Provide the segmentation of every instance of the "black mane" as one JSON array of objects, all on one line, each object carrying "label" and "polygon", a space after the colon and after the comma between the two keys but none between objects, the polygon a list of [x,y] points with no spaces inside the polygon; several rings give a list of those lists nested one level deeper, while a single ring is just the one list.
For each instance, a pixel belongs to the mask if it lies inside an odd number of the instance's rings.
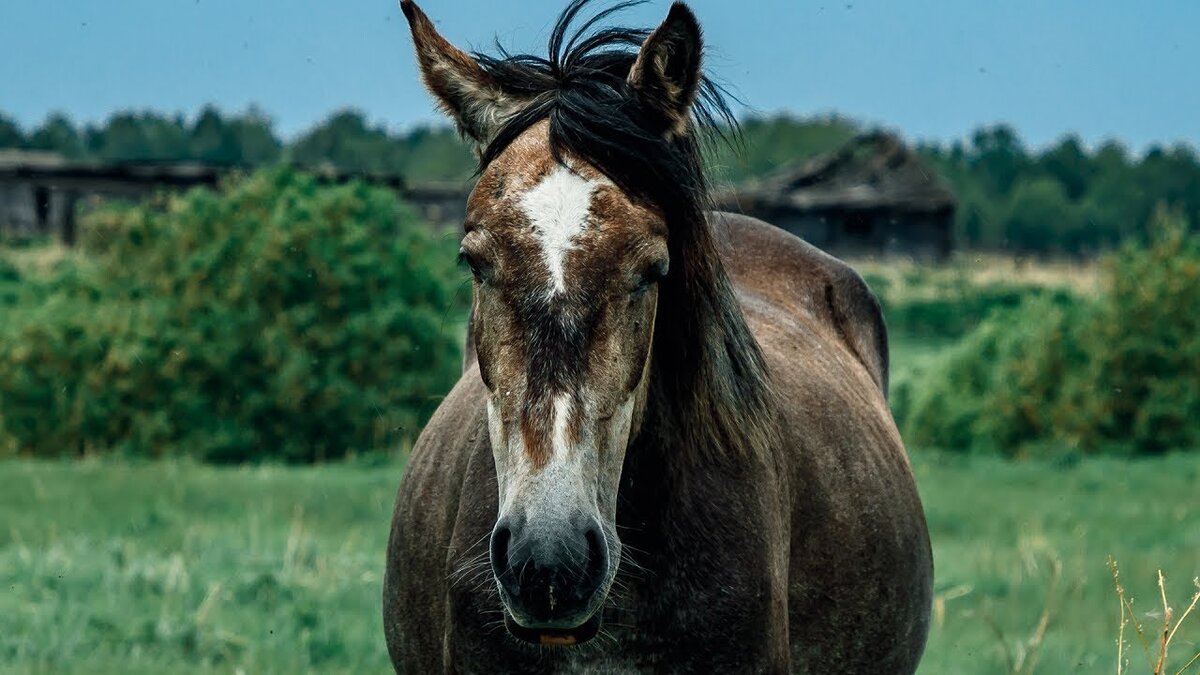
[{"label": "black mane", "polygon": [[645,199],[662,209],[670,219],[695,217],[704,210],[708,195],[700,149],[702,142],[736,138],[737,122],[726,100],[726,91],[707,77],[701,79],[690,132],[668,140],[658,117],[643,104],[626,79],[650,30],[619,27],[596,28],[603,21],[646,0],[625,1],[599,11],[583,21],[579,16],[594,0],[573,0],[559,17],[549,39],[548,56],[513,55],[497,45],[499,56],[473,53],[480,65],[508,95],[531,101],[525,109],[504,124],[480,155],[481,171],[530,126],[549,119],[551,148],[560,162],[565,151],[595,166],[628,194]]}]

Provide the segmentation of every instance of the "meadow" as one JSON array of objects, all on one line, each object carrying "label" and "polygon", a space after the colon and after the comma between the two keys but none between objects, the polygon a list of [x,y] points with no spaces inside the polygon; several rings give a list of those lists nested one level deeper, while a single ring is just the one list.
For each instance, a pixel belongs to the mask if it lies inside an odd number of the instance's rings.
[{"label": "meadow", "polygon": [[[188,227],[161,226],[155,238],[112,236],[87,255],[40,247],[0,251],[0,310],[10,311],[0,333],[0,393],[0,433],[10,424],[9,452],[0,442],[0,673],[389,673],[380,621],[383,560],[394,493],[403,473],[403,455],[356,454],[355,447],[403,447],[436,396],[410,396],[435,361],[449,379],[458,368],[458,279],[447,263],[421,285],[399,277],[379,281],[429,293],[383,311],[331,275],[310,289],[309,271],[358,251],[364,269],[406,270],[403,247],[361,250],[363,230],[345,226],[331,239],[310,236],[287,217],[260,244],[284,248],[296,274],[257,275],[255,264],[215,266],[236,283],[194,283],[187,273],[228,257],[199,246],[192,266],[169,265],[140,279],[125,279],[126,260],[171,261]],[[1118,600],[1106,561],[1116,559],[1137,620],[1153,631],[1163,620],[1156,573],[1163,570],[1177,615],[1188,603],[1200,572],[1200,453],[1065,444],[1052,435],[1009,457],[961,445],[908,447],[929,523],[936,564],[933,622],[922,675],[1152,673],[1131,624],[1125,632],[1127,671],[1117,670]],[[1194,384],[1200,269],[1200,239],[1180,236],[1107,265],[1039,264],[970,255],[940,267],[855,261],[883,303],[892,336],[892,403],[899,417],[932,388],[953,404],[964,398],[941,368],[952,353],[984,328],[1026,337],[1004,349],[967,350],[984,367],[1001,356],[1022,365],[1045,333],[1033,330],[1060,309],[1091,302],[1093,320],[1150,308],[1159,313],[1108,323],[1124,330],[1099,341],[1122,349],[1071,352],[1107,372],[1123,362],[1155,366],[1128,372],[1131,381],[1162,384],[1152,427],[1192,432],[1200,403]],[[209,410],[210,401],[194,400],[193,378],[246,373],[223,358],[173,369],[159,366],[167,342],[205,352],[251,344],[268,330],[304,362],[237,380],[242,397],[229,414],[242,413],[250,400],[274,404],[281,394],[339,404],[318,416],[300,404],[287,420],[335,419],[348,435],[334,461],[310,448],[321,433],[289,424],[261,427],[272,415],[250,415],[234,440],[161,409],[164,396],[183,413]],[[385,230],[396,207],[390,199],[353,186],[315,197],[305,179],[270,171],[233,194],[230,204],[272,189],[364,213]],[[400,370],[380,374],[386,389],[372,389],[376,369],[353,360],[309,378],[303,365],[328,364],[354,346],[415,330],[426,350],[399,345],[409,362],[367,353]],[[242,333],[196,343],[189,314],[174,318],[175,288],[216,290],[187,296],[202,312],[237,320]],[[1188,660],[1200,651],[1200,615],[1176,634],[1164,673],[1200,673]],[[302,298],[285,312],[246,315],[235,292],[258,281],[257,299]],[[162,333],[133,322],[125,302],[158,298]],[[153,214],[127,211],[100,223],[134,235]],[[308,306],[332,288],[334,308],[355,300],[352,322]],[[181,213],[209,213],[203,193],[172,206]],[[1079,361],[1038,377],[1052,379],[1088,372]],[[293,452],[279,453],[275,426],[289,431]],[[1094,380],[1081,379],[1076,386],[1108,406]],[[96,378],[94,353],[134,357],[108,361]],[[334,346],[309,344],[315,324]],[[278,276],[301,284],[291,291],[267,282]],[[210,453],[214,437],[237,453]],[[151,416],[114,424],[113,419],[140,411]],[[346,402],[344,391],[369,392],[362,401]],[[1043,409],[1038,389],[1023,409]],[[945,424],[936,414],[906,418]],[[221,379],[215,400],[228,404]],[[242,224],[260,236],[257,219]],[[93,424],[76,424],[80,409]],[[121,246],[150,247],[134,255]],[[98,396],[116,389],[126,398]],[[438,379],[425,390],[444,391]]]},{"label": "meadow", "polygon": [[[223,468],[184,457],[155,461],[110,456],[71,460],[0,459],[0,673],[382,673],[390,670],[380,625],[380,587],[392,500],[403,471],[402,454],[304,466],[265,463]],[[1155,626],[1162,618],[1155,573],[1163,569],[1176,610],[1186,605],[1200,570],[1200,518],[1195,487],[1200,481],[1199,453],[1134,458],[1063,453],[1016,461],[979,453],[935,451],[915,446],[909,450],[930,525],[936,568],[933,622],[922,675],[1115,673],[1119,607],[1106,561],[1115,557],[1140,621]],[[856,263],[883,298],[892,326],[893,391],[914,386],[991,306],[1040,289],[1090,296],[1097,284],[1093,267],[1014,266],[1005,261],[968,260],[937,269]],[[1194,620],[1176,637],[1166,673],[1173,673],[1200,650],[1200,620]],[[54,267],[59,255],[34,250],[14,256],[21,269],[37,271]],[[1129,673],[1150,673],[1133,631],[1128,629]]]},{"label": "meadow", "polygon": [[[113,460],[57,461],[7,460],[0,465],[0,673],[351,673],[390,672],[380,626],[380,584],[392,499],[403,469],[399,458],[308,467],[271,465],[221,468],[184,461],[136,462]],[[1194,453],[1135,460],[1096,458],[1080,462],[1018,461],[911,450],[912,460],[926,508],[937,563],[934,622],[921,674],[1115,673],[1118,605],[1105,559],[1115,557],[1142,621],[1153,625],[1158,604],[1155,570],[1165,571],[1173,605],[1185,604],[1200,569],[1200,516],[1194,488],[1200,480],[1200,457]],[[1200,622],[1193,622],[1176,637],[1171,663],[1178,668],[1200,648]],[[1132,673],[1150,673],[1131,634]],[[1048,619],[1040,646],[1033,646],[1044,613]]]}]

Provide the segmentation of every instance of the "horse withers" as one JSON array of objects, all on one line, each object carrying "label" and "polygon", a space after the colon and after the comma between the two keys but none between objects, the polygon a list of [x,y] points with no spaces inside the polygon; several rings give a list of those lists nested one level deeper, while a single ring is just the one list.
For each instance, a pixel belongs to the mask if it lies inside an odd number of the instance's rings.
[{"label": "horse withers", "polygon": [[406,673],[712,672],[913,673],[925,645],[933,565],[923,513],[902,443],[887,406],[888,346],[879,305],[849,267],[776,228],[748,218],[708,212],[700,137],[733,121],[719,90],[701,72],[701,30],[692,12],[678,2],[655,31],[596,27],[616,6],[578,24],[589,0],[572,1],[552,32],[548,56],[467,54],[448,43],[414,3],[404,0],[424,84],[480,152],[480,178],[469,199],[460,256],[475,278],[465,369],[416,444],[399,490],[389,544],[383,598],[385,633],[395,668]]}]

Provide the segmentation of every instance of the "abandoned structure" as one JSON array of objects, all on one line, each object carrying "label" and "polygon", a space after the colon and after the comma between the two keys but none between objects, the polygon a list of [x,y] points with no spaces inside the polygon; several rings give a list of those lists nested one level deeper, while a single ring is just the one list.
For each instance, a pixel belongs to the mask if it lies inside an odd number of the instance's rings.
[{"label": "abandoned structure", "polygon": [[[717,195],[721,208],[762,218],[837,256],[906,256],[937,261],[951,253],[955,198],[931,169],[893,134],[875,132],[861,135],[836,152],[781,171],[762,180],[728,189]],[[76,217],[79,205],[110,198],[137,200],[163,190],[180,190],[200,185],[215,186],[232,168],[195,163],[111,163],[72,161],[47,153],[0,151],[0,238],[54,237],[69,245],[76,240]],[[470,185],[465,183],[409,183],[399,176],[346,174],[320,167],[315,173],[332,183],[358,179],[391,188],[437,230],[461,227]]]},{"label": "abandoned structure", "polygon": [[198,185],[215,185],[221,175],[216,169],[197,164],[156,165],[152,164],[107,164],[69,161],[54,153],[15,151],[0,151],[0,238],[19,238],[52,236],[68,244],[74,243],[76,236],[76,213],[80,200],[101,198],[138,199],[162,189],[184,189]]},{"label": "abandoned structure", "polygon": [[[197,163],[111,163],[67,160],[56,154],[19,151],[0,151],[0,239],[53,237],[70,246],[76,239],[76,218],[80,205],[108,199],[139,200],[158,192],[182,190],[197,186],[213,186],[235,168]],[[328,170],[316,170],[317,175],[330,182],[344,182],[355,178],[393,189],[427,221],[438,227],[457,227],[464,217],[468,186],[460,183],[440,183],[408,184],[399,176],[354,175]]]},{"label": "abandoned structure", "polygon": [[908,256],[921,259],[942,260],[952,251],[955,197],[931,169],[894,134],[874,132],[859,136],[838,151],[786,169],[763,180],[731,189],[720,195],[722,208],[761,218],[795,234],[824,250],[838,256]]}]

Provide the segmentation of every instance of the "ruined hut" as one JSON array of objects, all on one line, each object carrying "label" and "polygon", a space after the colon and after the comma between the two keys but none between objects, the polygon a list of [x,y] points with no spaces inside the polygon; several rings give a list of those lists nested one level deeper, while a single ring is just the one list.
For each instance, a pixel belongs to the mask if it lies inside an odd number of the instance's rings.
[{"label": "ruined hut", "polygon": [[69,160],[53,153],[18,151],[0,151],[0,238],[54,237],[70,245],[75,240],[77,207],[81,200],[113,198],[135,200],[161,189],[182,189],[198,185],[214,185],[221,174],[220,169],[195,163],[173,164],[134,163],[120,164]]},{"label": "ruined hut", "polygon": [[[225,175],[235,171],[248,171],[250,167],[234,167],[191,162],[107,162],[67,159],[52,153],[0,150],[0,239],[55,238],[70,246],[76,239],[76,218],[80,205],[111,199],[138,201],[159,192],[184,190],[195,186],[216,186]],[[356,179],[391,188],[435,228],[458,227],[462,222],[469,185],[458,183],[409,183],[399,176],[357,174],[337,171],[331,167],[308,168],[322,180],[337,183]]]},{"label": "ruined hut", "polygon": [[860,135],[835,152],[783,170],[773,176],[726,192],[722,198],[724,208],[761,218],[791,232],[837,256],[901,256],[937,260],[946,258],[951,251],[956,199],[931,168],[894,135],[883,131]]}]

